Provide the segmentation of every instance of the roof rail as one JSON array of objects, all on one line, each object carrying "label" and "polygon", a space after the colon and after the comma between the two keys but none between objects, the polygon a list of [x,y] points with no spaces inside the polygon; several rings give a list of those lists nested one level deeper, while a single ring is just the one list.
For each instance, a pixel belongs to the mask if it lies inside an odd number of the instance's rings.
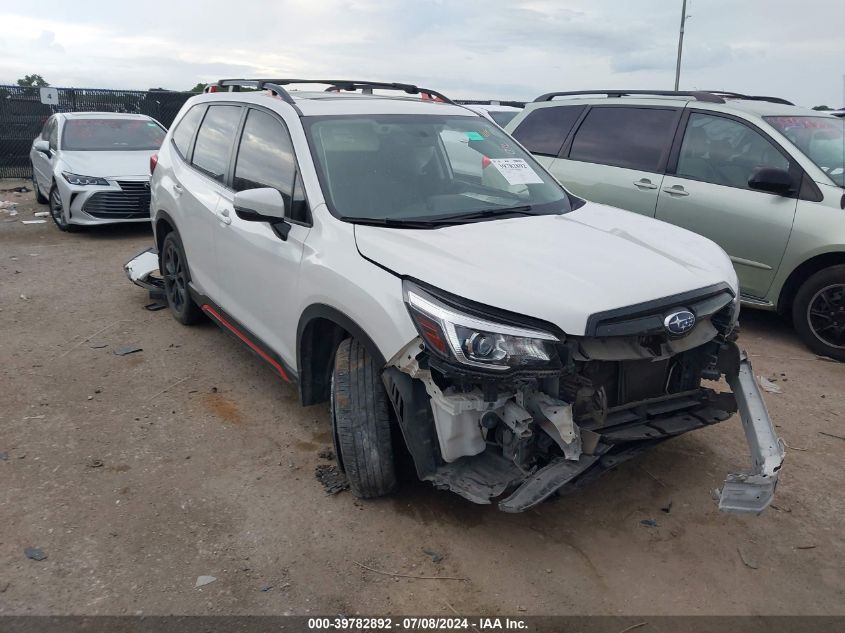
[{"label": "roof rail", "polygon": [[748,95],[725,91],[704,91],[711,94],[727,98],[744,100],[761,101],[793,106],[795,104],[785,99],[778,97],[752,95]]},{"label": "roof rail", "polygon": [[281,99],[293,105],[295,102],[285,87],[294,84],[319,84],[328,85],[330,89],[352,91],[360,89],[371,94],[373,89],[397,90],[410,94],[426,94],[451,104],[455,103],[451,99],[436,91],[410,84],[351,80],[288,79],[222,79],[215,84],[220,88],[227,88],[231,91],[237,91],[242,87],[271,90],[279,95]]},{"label": "roof rail", "polygon": [[691,97],[699,101],[714,103],[724,103],[724,99],[715,94],[704,91],[679,91],[657,90],[581,90],[579,91],[553,92],[544,94],[534,99],[534,102],[539,102],[552,101],[555,97],[562,96],[597,95],[605,95],[611,98],[616,98],[633,95],[654,96],[682,96]]}]

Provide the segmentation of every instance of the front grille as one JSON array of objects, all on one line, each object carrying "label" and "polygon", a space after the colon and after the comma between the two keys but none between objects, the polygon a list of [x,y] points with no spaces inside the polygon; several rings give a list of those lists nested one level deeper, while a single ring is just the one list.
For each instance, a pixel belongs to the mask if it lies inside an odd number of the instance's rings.
[{"label": "front grille", "polygon": [[96,218],[105,219],[136,219],[149,218],[150,212],[150,193],[148,181],[117,181],[123,191],[106,191],[93,194],[84,204],[83,211]]}]

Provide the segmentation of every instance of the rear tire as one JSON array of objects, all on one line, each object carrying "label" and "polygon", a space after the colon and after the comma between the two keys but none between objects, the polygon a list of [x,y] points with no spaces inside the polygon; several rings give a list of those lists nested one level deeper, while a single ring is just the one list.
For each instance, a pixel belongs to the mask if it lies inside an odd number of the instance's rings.
[{"label": "rear tire", "polygon": [[32,183],[35,194],[36,202],[40,204],[49,204],[49,198],[45,197],[40,191],[34,171],[34,166],[33,168]]},{"label": "rear tire", "polygon": [[170,231],[163,240],[161,257],[160,261],[161,271],[164,281],[166,299],[171,312],[175,319],[184,325],[192,325],[202,320],[203,312],[191,297],[189,288],[190,276],[188,264],[180,238],[175,231]]},{"label": "rear tire", "polygon": [[816,353],[845,363],[845,265],[837,265],[822,270],[812,275],[803,283],[795,297],[792,308],[793,325],[803,342]]},{"label": "rear tire", "polygon": [[331,384],[332,422],[338,448],[338,461],[345,471],[352,493],[359,498],[373,498],[386,495],[396,490],[397,482],[391,438],[391,421],[387,393],[381,381],[379,369],[367,351],[357,340],[349,338],[341,342],[336,352]]}]

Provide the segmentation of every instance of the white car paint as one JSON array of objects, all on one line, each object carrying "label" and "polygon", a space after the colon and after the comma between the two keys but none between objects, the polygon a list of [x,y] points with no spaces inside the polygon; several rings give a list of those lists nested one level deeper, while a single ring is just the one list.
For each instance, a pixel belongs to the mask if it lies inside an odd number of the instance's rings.
[{"label": "white car paint", "polygon": [[[33,141],[30,156],[33,167],[33,180],[39,194],[48,200],[55,186],[62,204],[62,216],[67,224],[84,226],[91,225],[149,221],[148,209],[144,208],[142,213],[133,206],[139,217],[96,217],[85,211],[89,198],[98,193],[109,192],[117,196],[124,196],[124,190],[118,182],[138,183],[138,187],[145,187],[149,181],[149,160],[156,150],[114,151],[65,151],[63,144],[63,126],[69,120],[87,120],[111,119],[145,121],[164,129],[160,124],[150,117],[136,114],[90,112],[92,113],[58,113],[51,116],[45,124],[42,134]],[[73,185],[63,176],[65,172],[82,176],[104,178],[108,185]],[[41,140],[49,143],[49,152],[39,151],[36,147]],[[48,131],[52,123],[55,127],[52,139],[48,138]],[[129,194],[132,202],[138,197],[133,194]]]},{"label": "white car paint", "polygon": [[[469,104],[464,106],[481,115],[503,128],[513,118],[523,110],[520,108],[495,103],[489,104]],[[494,113],[509,113],[510,117],[501,123],[495,119]]]}]

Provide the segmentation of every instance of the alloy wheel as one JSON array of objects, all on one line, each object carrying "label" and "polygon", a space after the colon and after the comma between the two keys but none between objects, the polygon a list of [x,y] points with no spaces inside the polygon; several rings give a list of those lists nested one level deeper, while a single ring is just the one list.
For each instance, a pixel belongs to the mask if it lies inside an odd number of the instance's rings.
[{"label": "alloy wheel", "polygon": [[821,289],[815,294],[809,303],[807,311],[807,320],[811,330],[816,337],[825,344],[840,349],[845,349],[845,284],[832,284]]},{"label": "alloy wheel", "polygon": [[54,187],[50,194],[49,204],[51,215],[56,224],[61,228],[65,227],[67,224],[64,217],[62,200],[57,188]]},{"label": "alloy wheel", "polygon": [[175,244],[168,242],[165,249],[163,260],[164,269],[163,273],[166,295],[169,303],[175,312],[180,313],[185,305],[187,300],[187,284],[183,259],[180,251]]}]

